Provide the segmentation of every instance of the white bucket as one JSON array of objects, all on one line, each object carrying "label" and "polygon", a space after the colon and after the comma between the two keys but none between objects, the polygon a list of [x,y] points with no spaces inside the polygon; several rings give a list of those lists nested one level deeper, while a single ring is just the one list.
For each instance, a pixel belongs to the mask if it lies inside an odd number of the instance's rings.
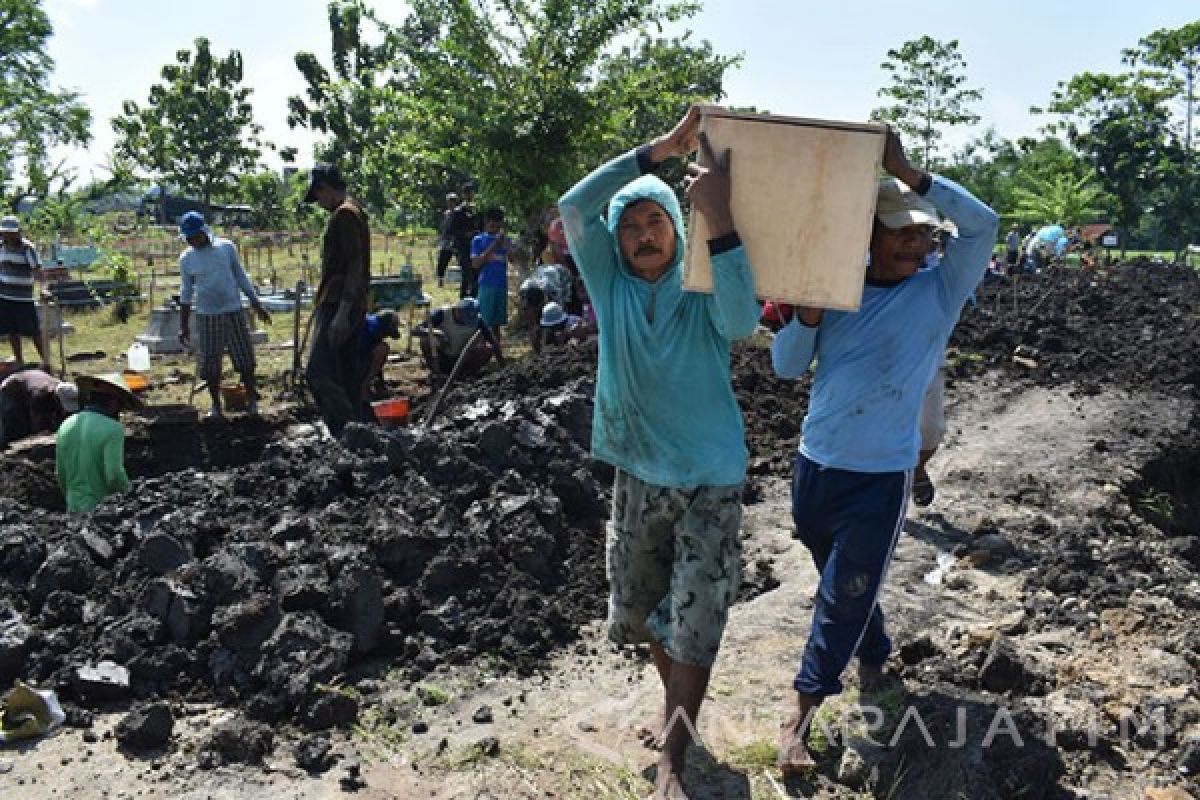
[{"label": "white bucket", "polygon": [[150,356],[148,347],[143,343],[139,342],[135,342],[128,348],[127,355],[128,369],[132,371],[141,372],[147,372],[150,368]]}]

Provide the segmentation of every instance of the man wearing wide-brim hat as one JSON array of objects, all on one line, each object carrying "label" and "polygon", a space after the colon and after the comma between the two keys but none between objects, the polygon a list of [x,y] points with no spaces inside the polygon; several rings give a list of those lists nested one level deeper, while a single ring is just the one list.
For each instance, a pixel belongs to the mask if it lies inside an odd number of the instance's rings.
[{"label": "man wearing wide-brim hat", "polygon": [[31,338],[43,364],[48,363],[34,299],[34,281],[42,279],[42,271],[36,249],[33,244],[22,236],[19,219],[15,216],[9,215],[0,218],[0,335],[7,335],[15,358],[19,365],[24,363],[21,337]]},{"label": "man wearing wide-brim hat", "polygon": [[88,513],[109,495],[128,490],[130,485],[124,466],[125,431],[119,419],[120,411],[141,409],[143,405],[130,389],[120,374],[80,375],[76,380],[82,401],[81,411],[67,419],[59,429],[56,439],[56,469],[59,485],[65,497],[68,511],[74,513]]}]

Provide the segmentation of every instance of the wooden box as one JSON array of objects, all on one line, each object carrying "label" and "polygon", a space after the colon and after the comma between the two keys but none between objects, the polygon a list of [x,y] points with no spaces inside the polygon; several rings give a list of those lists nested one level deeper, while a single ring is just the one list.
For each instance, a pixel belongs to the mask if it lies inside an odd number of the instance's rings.
[{"label": "wooden box", "polygon": [[[731,148],[732,206],[734,221],[750,259],[759,297],[801,305],[842,310],[858,310],[861,300],[879,176],[886,134],[884,125],[835,122],[710,110],[701,122],[715,154]],[[701,214],[691,213],[683,286],[690,291],[712,292],[712,278],[707,243],[710,237]]]}]

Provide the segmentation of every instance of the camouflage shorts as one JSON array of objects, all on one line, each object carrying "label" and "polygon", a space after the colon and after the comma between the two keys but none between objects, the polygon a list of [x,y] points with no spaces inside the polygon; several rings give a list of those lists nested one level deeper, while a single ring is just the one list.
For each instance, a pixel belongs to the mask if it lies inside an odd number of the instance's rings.
[{"label": "camouflage shorts", "polygon": [[620,645],[657,641],[673,660],[695,666],[710,666],[716,658],[727,617],[740,582],[740,559],[741,485],[675,489],[648,484],[618,469],[614,483],[612,515],[607,529],[606,564],[610,588],[608,627],[610,639]]}]

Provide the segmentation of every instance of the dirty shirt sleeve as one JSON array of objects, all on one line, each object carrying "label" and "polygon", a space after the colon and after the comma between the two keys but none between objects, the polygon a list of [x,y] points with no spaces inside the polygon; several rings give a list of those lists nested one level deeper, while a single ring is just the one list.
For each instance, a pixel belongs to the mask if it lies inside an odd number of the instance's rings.
[{"label": "dirty shirt sleeve", "polygon": [[773,368],[780,377],[790,379],[798,379],[806,373],[815,355],[820,326],[809,327],[803,324],[798,318],[794,318],[790,323],[782,328],[774,337],[771,351]]},{"label": "dirty shirt sleeve", "polygon": [[958,232],[947,242],[944,256],[937,272],[943,310],[956,318],[964,303],[982,279],[994,248],[1000,219],[993,210],[955,182],[936,175],[926,197],[943,215],[954,222]]},{"label": "dirty shirt sleeve", "polygon": [[725,338],[731,341],[747,337],[755,331],[761,315],[761,308],[756,300],[754,278],[745,250],[737,233],[733,232],[717,239],[708,240],[714,287],[708,306],[710,317],[718,332]]}]

